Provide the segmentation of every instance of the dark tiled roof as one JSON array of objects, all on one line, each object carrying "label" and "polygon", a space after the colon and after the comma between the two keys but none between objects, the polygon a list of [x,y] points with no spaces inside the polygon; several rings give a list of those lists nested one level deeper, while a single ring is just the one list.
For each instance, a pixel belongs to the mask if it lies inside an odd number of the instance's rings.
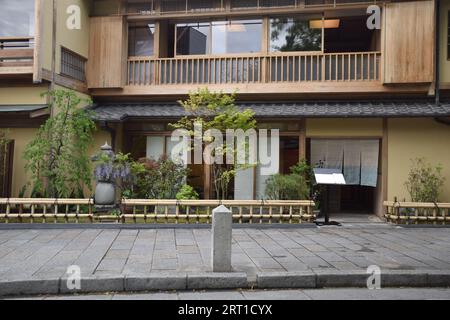
[{"label": "dark tiled roof", "polygon": [[45,105],[0,105],[0,112],[31,112],[47,108],[49,106]]},{"label": "dark tiled roof", "polygon": [[[287,103],[283,102],[277,103],[237,103],[240,109],[250,108],[254,110],[257,118],[269,118],[311,117],[322,118],[345,117],[361,118],[359,117],[446,117],[450,116],[450,103],[444,103],[437,105],[432,102],[424,101],[392,101],[388,102],[297,102]],[[99,121],[123,121],[129,118],[179,118],[188,115],[181,106],[176,103],[103,103],[92,107],[96,114],[95,119]]]}]

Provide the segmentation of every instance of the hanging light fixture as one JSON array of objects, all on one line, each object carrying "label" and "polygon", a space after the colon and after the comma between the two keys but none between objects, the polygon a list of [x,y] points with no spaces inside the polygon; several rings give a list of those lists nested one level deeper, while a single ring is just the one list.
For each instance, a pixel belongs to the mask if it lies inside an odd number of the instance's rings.
[{"label": "hanging light fixture", "polygon": [[323,20],[310,20],[310,28],[313,29],[322,29],[322,27],[325,29],[339,28],[340,26],[340,19],[327,19]]}]

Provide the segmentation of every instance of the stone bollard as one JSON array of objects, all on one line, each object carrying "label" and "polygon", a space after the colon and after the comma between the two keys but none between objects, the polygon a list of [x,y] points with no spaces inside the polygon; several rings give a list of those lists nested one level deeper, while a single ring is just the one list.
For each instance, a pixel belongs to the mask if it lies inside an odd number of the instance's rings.
[{"label": "stone bollard", "polygon": [[231,262],[232,242],[232,213],[229,209],[222,205],[213,210],[212,233],[212,249],[211,254],[212,272],[231,272],[232,270]]}]

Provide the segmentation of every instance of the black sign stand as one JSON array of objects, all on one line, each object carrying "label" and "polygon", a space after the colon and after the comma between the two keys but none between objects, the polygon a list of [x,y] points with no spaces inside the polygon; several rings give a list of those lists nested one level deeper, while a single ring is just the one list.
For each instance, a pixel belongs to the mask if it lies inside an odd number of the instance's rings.
[{"label": "black sign stand", "polygon": [[[335,185],[345,185],[345,181],[344,183],[335,182],[337,183],[324,183],[318,182],[318,184],[325,186],[325,190],[321,200],[322,206],[321,211],[325,216],[325,222],[314,222],[319,226],[342,226],[341,223],[334,221],[330,221],[330,207],[329,202],[330,196],[330,186]],[[314,169],[315,175],[334,175],[339,174],[337,175],[342,175],[341,170],[329,169]],[[318,180],[316,176],[316,181]]]},{"label": "black sign stand", "polygon": [[315,222],[317,226],[342,226],[342,224],[338,222],[334,221],[330,221],[330,208],[329,203],[330,185],[324,185],[325,189],[325,196],[322,196],[322,202],[321,200],[322,205],[322,209],[321,212],[324,213],[325,217],[325,222],[319,222],[317,221]]}]

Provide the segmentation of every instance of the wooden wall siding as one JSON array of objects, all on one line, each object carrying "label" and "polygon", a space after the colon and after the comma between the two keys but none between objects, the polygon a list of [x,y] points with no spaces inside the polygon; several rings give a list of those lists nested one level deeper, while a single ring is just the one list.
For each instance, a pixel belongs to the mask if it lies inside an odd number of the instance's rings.
[{"label": "wooden wall siding", "polygon": [[87,79],[89,88],[120,88],[125,84],[126,74],[127,44],[127,35],[126,24],[122,17],[95,17],[91,18],[90,35],[89,57],[87,65]]},{"label": "wooden wall siding", "polygon": [[380,81],[380,52],[324,54],[317,53],[307,54],[298,52],[286,54],[274,55],[253,54],[234,56],[203,57],[163,58],[158,59],[147,57],[129,57],[128,62],[128,85],[167,85],[190,84],[229,84],[295,82],[328,81]]},{"label": "wooden wall siding", "polygon": [[435,37],[434,14],[434,1],[416,1],[414,2],[391,3],[386,4],[385,21],[385,51],[384,74],[384,83],[428,83],[433,81],[434,75],[434,55]]}]

